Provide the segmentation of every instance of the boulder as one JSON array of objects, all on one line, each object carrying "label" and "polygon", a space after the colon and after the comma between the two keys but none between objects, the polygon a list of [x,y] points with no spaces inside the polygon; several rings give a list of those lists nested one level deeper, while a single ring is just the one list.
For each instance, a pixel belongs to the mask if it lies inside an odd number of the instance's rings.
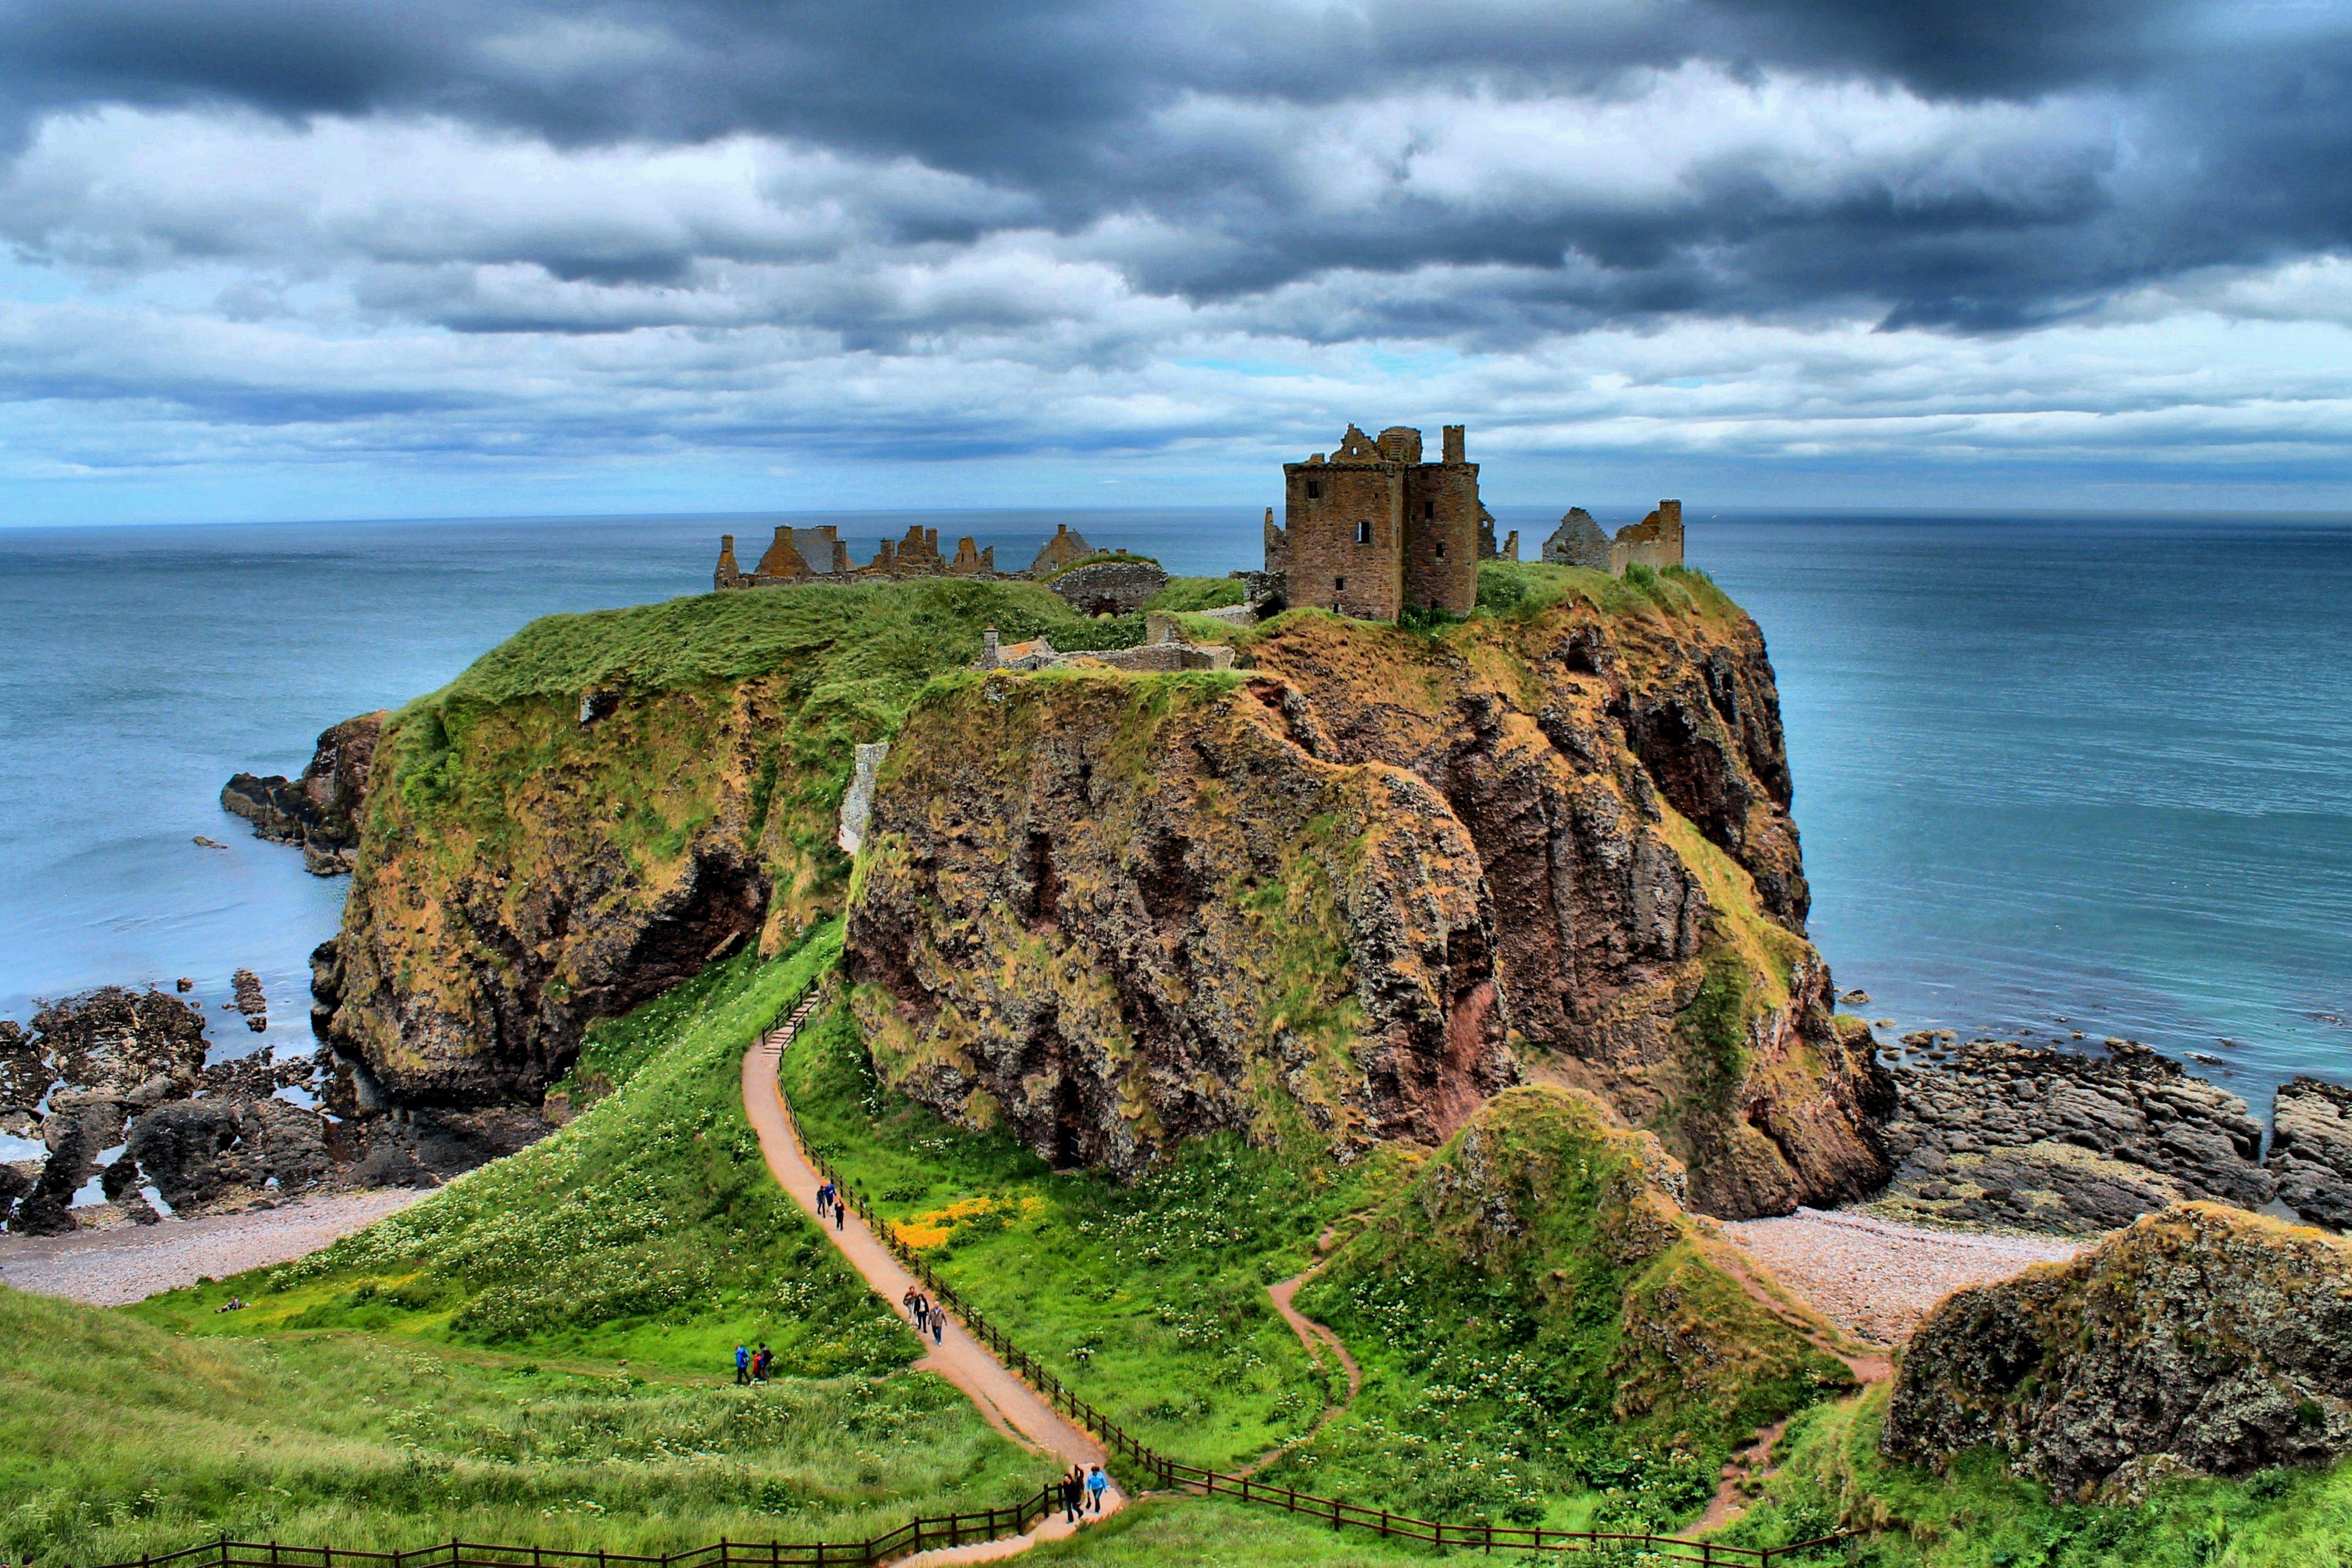
[{"label": "boulder", "polygon": [[210,1094],[203,1099],[171,1103],[142,1113],[131,1126],[125,1157],[178,1214],[189,1215],[249,1207],[268,1197],[274,1179],[277,1192],[289,1195],[319,1185],[331,1170],[323,1122],[316,1113],[271,1098]]},{"label": "boulder", "polygon": [[2337,1238],[2215,1204],[2191,1203],[2147,1216],[2067,1263],[2040,1265],[2013,1279],[1955,1294],[1931,1312],[1905,1350],[1881,1441],[1887,1455],[1939,1468],[1965,1449],[1992,1444],[2061,1495],[2086,1500],[2137,1497],[2162,1476],[2184,1473],[2234,1476],[2282,1465],[2324,1463],[2352,1450],[2352,1247]]}]

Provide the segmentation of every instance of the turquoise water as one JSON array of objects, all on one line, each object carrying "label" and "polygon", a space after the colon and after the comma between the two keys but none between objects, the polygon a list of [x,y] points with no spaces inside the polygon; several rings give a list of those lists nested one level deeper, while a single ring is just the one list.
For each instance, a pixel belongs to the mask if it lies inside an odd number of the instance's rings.
[{"label": "turquoise water", "polygon": [[[2267,1110],[2267,1085],[2296,1071],[2352,1079],[2352,524],[1706,517],[1693,510],[1691,554],[1759,617],[1778,666],[1814,903],[1813,933],[1843,985],[1869,990],[1868,1015],[1917,1025],[2126,1035],[2223,1062],[2205,1069]],[[774,518],[691,518],[0,531],[0,1016],[23,1018],[33,996],[189,975],[215,1006],[238,964],[264,977],[275,1043],[307,1044],[307,951],[334,929],[344,883],[308,877],[293,852],[257,841],[215,801],[230,771],[297,772],[320,727],[433,688],[533,615],[643,601],[703,589],[721,530],[762,540]],[[1257,511],[1238,507],[1186,512],[922,514],[948,539],[966,531],[1017,559],[1065,520],[1195,572],[1255,564]],[[792,520],[839,523],[859,558],[915,518],[868,514]],[[1497,508],[1532,539],[1544,514]]]}]

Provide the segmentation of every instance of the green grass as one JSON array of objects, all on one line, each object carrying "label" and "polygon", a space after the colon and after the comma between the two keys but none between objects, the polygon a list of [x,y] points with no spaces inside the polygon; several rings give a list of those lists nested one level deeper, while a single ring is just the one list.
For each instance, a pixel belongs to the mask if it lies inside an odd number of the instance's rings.
[{"label": "green grass", "polygon": [[1001,1439],[950,1385],[929,1375],[775,1382],[748,1389],[560,1367],[344,1333],[199,1340],[163,1333],[131,1316],[0,1289],[0,1561],[92,1563],[169,1551],[218,1535],[374,1550],[412,1549],[451,1538],[604,1551],[668,1552],[717,1540],[867,1539],[912,1513],[1007,1502],[1040,1485],[1050,1467]]},{"label": "green grass", "polygon": [[1336,1392],[1271,1308],[1264,1287],[1302,1269],[1311,1243],[1331,1219],[1370,1201],[1400,1174],[1392,1155],[1346,1169],[1255,1149],[1231,1134],[1184,1144],[1160,1170],[1128,1188],[1090,1174],[1058,1175],[1008,1137],[958,1129],[877,1082],[849,1009],[841,1007],[810,1021],[786,1058],[785,1084],[806,1135],[897,1224],[931,1220],[916,1230],[937,1270],[1025,1348],[1147,1442],[1185,1461],[1220,1468],[1247,1459],[1307,1429]]},{"label": "green grass", "polygon": [[1815,1538],[1849,1521],[1874,1531],[1855,1546],[1811,1554],[1811,1561],[1868,1568],[2344,1568],[2352,1563],[2352,1460],[2324,1469],[2268,1471],[2240,1480],[2181,1479],[2158,1486],[2144,1505],[2100,1507],[2053,1502],[2044,1488],[2011,1474],[2000,1454],[1983,1449],[1960,1457],[1948,1478],[1885,1458],[1876,1449],[1887,1396],[1883,1385],[1861,1399],[1811,1411],[1794,1423],[1780,1446],[1783,1467],[1759,1504],[1722,1539],[1750,1545],[1774,1545]]},{"label": "green grass", "polygon": [[1696,1229],[1657,1190],[1642,1139],[1607,1127],[1591,1101],[1557,1090],[1519,1088],[1496,1097],[1299,1293],[1298,1307],[1336,1330],[1366,1366],[1365,1392],[1351,1410],[1267,1473],[1266,1479],[1441,1521],[1604,1530],[1672,1530],[1706,1503],[1727,1451],[1759,1427],[1852,1383],[1842,1367],[1764,1314],[1709,1260]]},{"label": "green grass", "polygon": [[1171,577],[1164,587],[1142,606],[1142,611],[1183,613],[1243,604],[1246,596],[1244,582],[1229,577]]},{"label": "green grass", "polygon": [[[613,1086],[574,1122],[518,1155],[462,1176],[410,1207],[299,1262],[158,1296],[134,1310],[149,1322],[200,1335],[255,1335],[285,1330],[344,1329],[582,1362],[721,1373],[739,1342],[767,1340],[788,1372],[822,1376],[898,1368],[919,1353],[911,1333],[860,1281],[769,1176],[740,1106],[741,1053],[778,1010],[835,961],[840,927],[830,922],[787,956],[763,964],[747,956],[722,964],[629,1015],[592,1030],[573,1078],[583,1097],[597,1083]],[[213,1310],[232,1292],[251,1301],[252,1310],[223,1316]]]},{"label": "green grass", "polygon": [[1546,563],[1490,560],[1479,562],[1476,607],[1501,619],[1528,619],[1567,601],[1580,598],[1605,614],[1726,619],[1742,614],[1735,603],[1701,570],[1675,567],[1657,570],[1643,566],[1630,567],[1624,580],[1614,579],[1605,571]]}]

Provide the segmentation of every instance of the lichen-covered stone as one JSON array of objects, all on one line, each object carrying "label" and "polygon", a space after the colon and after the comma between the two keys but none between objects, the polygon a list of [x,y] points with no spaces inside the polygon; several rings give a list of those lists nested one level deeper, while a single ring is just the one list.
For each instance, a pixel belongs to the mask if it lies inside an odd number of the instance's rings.
[{"label": "lichen-covered stone", "polygon": [[1168,573],[1150,560],[1113,561],[1085,564],[1055,577],[1049,586],[1078,612],[1088,616],[1133,614],[1168,585]]},{"label": "lichen-covered stone", "polygon": [[1991,1443],[2010,1451],[2021,1468],[2065,1496],[2135,1495],[2162,1475],[2188,1472],[2231,1476],[2274,1466],[2322,1462],[2352,1450],[2352,1248],[2337,1238],[2221,1206],[2194,1203],[2147,1216],[2068,1263],[2036,1266],[2015,1279],[1955,1294],[1928,1315],[1905,1351],[1882,1441],[1888,1455],[1939,1466],[1958,1451]]}]

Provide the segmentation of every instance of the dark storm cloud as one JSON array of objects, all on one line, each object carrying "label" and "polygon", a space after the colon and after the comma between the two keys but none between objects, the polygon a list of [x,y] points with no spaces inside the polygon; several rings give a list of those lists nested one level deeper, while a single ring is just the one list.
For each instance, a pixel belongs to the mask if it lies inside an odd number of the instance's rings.
[{"label": "dark storm cloud", "polygon": [[[1748,0],[1612,5],[1374,4],[1359,8],[1090,4],[617,3],[584,9],[488,0],[312,5],[304,0],[0,0],[0,134],[21,136],[45,112],[87,105],[236,106],[283,117],[425,114],[546,137],[561,146],[688,142],[750,131],[969,177],[1003,197],[996,222],[1045,223],[1066,235],[1118,216],[1149,220],[1172,235],[1134,255],[1103,251],[1139,288],[1219,303],[1338,271],[1501,267],[1530,274],[1498,295],[1423,303],[1430,331],[1513,330],[1495,311],[1517,301],[1519,329],[1692,312],[1748,315],[1863,308],[1894,323],[2005,329],[2075,313],[2142,282],[2195,267],[2273,260],[2352,243],[2352,52],[2341,11],[2134,0],[1919,0],[1901,5]],[[2116,123],[2098,135],[2046,134],[2005,150],[2000,165],[1936,183],[1888,175],[1802,194],[1738,162],[1692,172],[1684,198],[1633,204],[1568,195],[1509,204],[1447,201],[1401,177],[1394,198],[1325,206],[1307,199],[1297,141],[1305,120],[1417,93],[1606,104],[1695,63],[1745,79],[1780,71],[1916,94],[1939,105],[2111,104]],[[555,241],[526,256],[561,281],[677,283],[712,249],[686,234],[641,252],[574,251]],[[899,243],[967,243],[989,231],[990,216],[948,210],[878,216]],[[490,311],[471,323],[548,321]]]}]

